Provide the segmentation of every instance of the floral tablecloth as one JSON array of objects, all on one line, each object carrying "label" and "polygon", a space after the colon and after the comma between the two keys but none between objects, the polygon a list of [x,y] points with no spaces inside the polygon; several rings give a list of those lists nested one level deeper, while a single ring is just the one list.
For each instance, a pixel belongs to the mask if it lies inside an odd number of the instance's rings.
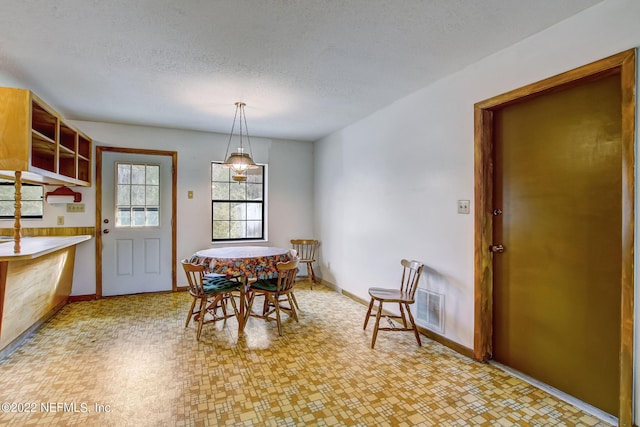
[{"label": "floral tablecloth", "polygon": [[223,247],[204,250],[197,252],[191,257],[190,262],[204,265],[206,270],[212,273],[225,274],[228,278],[235,277],[255,278],[260,280],[277,277],[277,262],[285,262],[290,260],[290,249],[284,248],[256,246],[242,246],[240,247]]}]

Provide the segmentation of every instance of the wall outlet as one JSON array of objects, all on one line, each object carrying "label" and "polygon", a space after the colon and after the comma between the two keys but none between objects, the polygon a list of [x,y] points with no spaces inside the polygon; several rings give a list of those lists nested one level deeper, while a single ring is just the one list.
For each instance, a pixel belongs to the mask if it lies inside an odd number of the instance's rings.
[{"label": "wall outlet", "polygon": [[84,213],[85,211],[85,204],[83,203],[67,203],[66,206],[66,212],[77,213]]},{"label": "wall outlet", "polygon": [[64,218],[65,220],[64,216],[58,216],[57,219],[57,225],[64,225]]},{"label": "wall outlet", "polygon": [[468,200],[458,200],[458,209],[457,207],[458,214],[469,214],[470,212],[470,201]]}]

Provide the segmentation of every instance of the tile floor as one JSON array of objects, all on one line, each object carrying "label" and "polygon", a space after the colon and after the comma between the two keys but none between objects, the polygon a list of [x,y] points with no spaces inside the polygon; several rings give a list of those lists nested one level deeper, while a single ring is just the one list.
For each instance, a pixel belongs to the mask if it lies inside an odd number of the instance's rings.
[{"label": "tile floor", "polygon": [[69,304],[13,353],[0,361],[0,425],[37,426],[361,426],[605,426],[609,425],[490,365],[477,363],[425,338],[420,349],[411,333],[380,333],[374,350],[369,349],[372,326],[361,330],[367,307],[319,285],[310,290],[301,283],[295,290],[300,307],[300,323],[285,319],[282,338],[277,335],[276,325],[252,317],[243,338],[238,341],[236,321],[205,325],[200,343],[195,340],[195,326],[183,327],[191,297],[185,293],[129,296]]}]

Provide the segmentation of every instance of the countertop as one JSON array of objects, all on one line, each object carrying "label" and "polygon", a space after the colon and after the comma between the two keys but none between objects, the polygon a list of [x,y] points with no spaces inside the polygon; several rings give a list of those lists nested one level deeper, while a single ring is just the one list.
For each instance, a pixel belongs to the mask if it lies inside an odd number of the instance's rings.
[{"label": "countertop", "polygon": [[74,236],[44,236],[22,237],[20,241],[21,253],[14,253],[14,240],[8,240],[0,241],[0,261],[15,261],[20,260],[33,259],[66,247],[78,244],[85,241],[89,240],[94,236],[88,235],[76,235]]}]

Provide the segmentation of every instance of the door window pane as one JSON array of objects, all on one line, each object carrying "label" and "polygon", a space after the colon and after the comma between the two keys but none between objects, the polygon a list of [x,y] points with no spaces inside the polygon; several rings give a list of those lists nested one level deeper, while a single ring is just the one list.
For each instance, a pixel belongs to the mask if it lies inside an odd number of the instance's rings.
[{"label": "door window pane", "polygon": [[158,227],[160,223],[159,213],[160,199],[160,165],[129,163],[116,163],[116,170],[116,227]]}]

